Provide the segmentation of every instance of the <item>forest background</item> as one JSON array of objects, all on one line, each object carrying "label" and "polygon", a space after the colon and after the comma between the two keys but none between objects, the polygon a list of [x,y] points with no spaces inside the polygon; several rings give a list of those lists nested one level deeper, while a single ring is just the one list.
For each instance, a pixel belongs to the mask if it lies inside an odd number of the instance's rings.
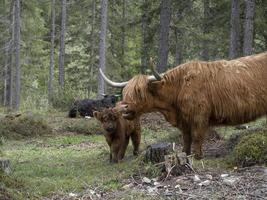
[{"label": "forest background", "polygon": [[102,68],[112,80],[124,81],[139,73],[150,74],[148,63],[150,57],[156,58],[157,70],[163,72],[182,63],[193,60],[204,60],[231,59],[242,56],[267,51],[267,0],[261,0],[160,0],[67,0],[0,0],[0,104],[7,110],[31,109],[38,110],[48,110],[52,108],[67,109],[74,100],[81,98],[100,98],[101,93],[113,94],[121,91],[104,86],[103,80],[99,78],[98,69]]}]

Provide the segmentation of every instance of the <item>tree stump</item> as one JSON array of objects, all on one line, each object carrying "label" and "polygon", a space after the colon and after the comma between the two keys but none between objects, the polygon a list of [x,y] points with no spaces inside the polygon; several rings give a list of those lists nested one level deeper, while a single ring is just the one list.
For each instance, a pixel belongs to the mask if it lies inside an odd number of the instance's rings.
[{"label": "tree stump", "polygon": [[169,174],[171,174],[177,176],[179,175],[191,173],[193,170],[187,158],[186,153],[182,152],[179,152],[175,150],[172,154],[165,155],[164,170]]},{"label": "tree stump", "polygon": [[192,173],[193,169],[188,160],[186,153],[182,152],[175,148],[176,147],[174,143],[173,144],[169,143],[159,143],[148,146],[146,151],[145,154],[145,159],[144,157],[145,162],[150,162],[154,164],[167,174],[166,179],[170,174],[172,175],[176,175],[174,176],[185,174]]},{"label": "tree stump", "polygon": [[156,163],[160,163],[165,161],[165,160],[164,156],[169,154],[173,151],[172,144],[170,143],[156,143],[158,144],[153,144],[147,147],[147,149],[145,153],[145,159],[144,157],[145,162],[150,162],[154,164]]},{"label": "tree stump", "polygon": [[9,160],[8,159],[0,158],[0,171],[2,171],[8,174],[11,172],[11,165]]}]

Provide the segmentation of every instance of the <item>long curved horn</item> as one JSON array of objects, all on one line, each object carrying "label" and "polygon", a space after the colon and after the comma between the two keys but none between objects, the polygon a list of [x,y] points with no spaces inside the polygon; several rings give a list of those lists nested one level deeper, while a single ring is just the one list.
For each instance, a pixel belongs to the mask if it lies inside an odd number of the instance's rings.
[{"label": "long curved horn", "polygon": [[155,66],[155,65],[152,58],[150,58],[150,69],[151,69],[154,76],[156,80],[160,81],[162,79],[160,74],[156,71]]},{"label": "long curved horn", "polygon": [[105,81],[106,82],[111,86],[121,88],[125,87],[127,85],[128,81],[124,82],[114,82],[108,79],[100,68],[99,67],[99,71],[101,75]]}]

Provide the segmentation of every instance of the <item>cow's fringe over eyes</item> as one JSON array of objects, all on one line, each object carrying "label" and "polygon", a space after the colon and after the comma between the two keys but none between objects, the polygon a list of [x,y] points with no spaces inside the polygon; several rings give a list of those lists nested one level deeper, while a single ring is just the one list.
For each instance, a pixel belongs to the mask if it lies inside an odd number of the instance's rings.
[{"label": "cow's fringe over eyes", "polygon": [[[124,87],[123,93],[124,99],[126,96],[128,100],[129,99],[133,102],[135,102],[136,99],[143,101],[145,101],[149,100],[148,91],[148,85],[149,79],[148,81],[148,76],[144,75],[138,75],[140,76],[136,76],[131,79],[125,88]],[[142,88],[141,90],[139,89]]]}]

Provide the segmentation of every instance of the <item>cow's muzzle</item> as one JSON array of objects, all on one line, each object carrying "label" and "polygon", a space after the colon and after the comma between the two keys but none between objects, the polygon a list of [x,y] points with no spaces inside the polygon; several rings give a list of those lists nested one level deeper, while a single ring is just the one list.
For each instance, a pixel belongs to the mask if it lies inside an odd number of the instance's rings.
[{"label": "cow's muzzle", "polygon": [[122,114],[123,118],[130,120],[133,120],[135,118],[136,114],[136,112],[132,109],[130,108],[132,107],[127,104],[122,104],[119,106],[119,110]]}]

